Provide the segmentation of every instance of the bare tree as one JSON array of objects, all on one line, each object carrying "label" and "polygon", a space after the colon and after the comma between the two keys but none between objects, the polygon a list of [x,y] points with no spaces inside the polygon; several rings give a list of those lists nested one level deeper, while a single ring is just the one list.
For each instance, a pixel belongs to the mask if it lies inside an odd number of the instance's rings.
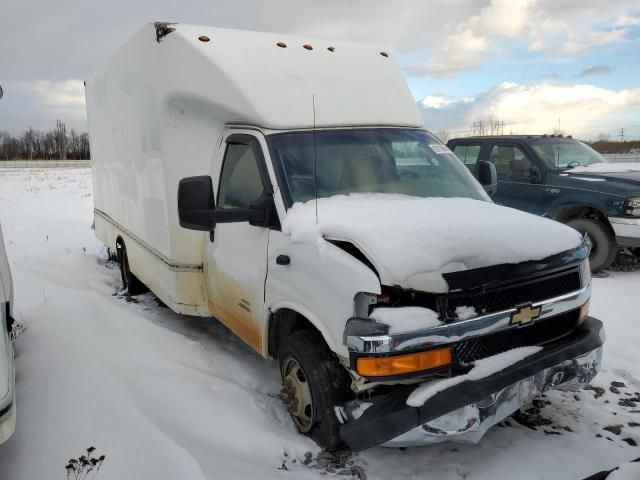
[{"label": "bare tree", "polygon": [[55,138],[57,149],[59,156],[60,160],[67,160],[67,146],[66,125],[62,121],[58,120],[57,121],[55,133]]}]

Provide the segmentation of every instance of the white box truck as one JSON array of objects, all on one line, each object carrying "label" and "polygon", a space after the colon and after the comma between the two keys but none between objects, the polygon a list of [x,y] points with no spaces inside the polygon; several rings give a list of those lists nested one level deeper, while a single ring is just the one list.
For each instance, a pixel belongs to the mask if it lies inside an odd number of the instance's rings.
[{"label": "white box truck", "polygon": [[14,321],[12,316],[13,308],[13,282],[6,252],[1,227],[0,230],[0,444],[8,440],[15,431],[16,423],[15,390],[15,370],[13,345],[11,335]]},{"label": "white box truck", "polygon": [[393,57],[384,47],[206,27],[159,23],[148,25],[123,47],[85,84],[94,173],[96,236],[118,253],[124,283],[133,295],[146,286],[175,312],[216,318],[265,358],[278,358],[283,381],[282,398],[297,428],[326,448],[416,445],[446,440],[477,441],[486,430],[549,388],[577,389],[591,380],[600,367],[603,324],[587,315],[591,284],[588,265],[588,245],[574,230],[554,222],[493,204],[488,193],[495,189],[495,170],[487,161],[480,166],[480,184],[440,141],[424,129],[422,119]]}]

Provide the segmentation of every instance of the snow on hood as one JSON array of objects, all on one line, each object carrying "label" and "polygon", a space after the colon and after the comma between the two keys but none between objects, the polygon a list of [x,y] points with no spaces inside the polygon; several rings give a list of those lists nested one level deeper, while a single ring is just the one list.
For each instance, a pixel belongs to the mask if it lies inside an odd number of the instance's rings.
[{"label": "snow on hood", "polygon": [[590,173],[594,174],[603,173],[625,173],[640,172],[640,162],[634,163],[625,163],[622,162],[618,163],[596,163],[586,166],[578,166],[567,170],[567,173]]},{"label": "snow on hood", "polygon": [[349,241],[361,250],[375,266],[383,284],[439,293],[447,292],[449,287],[441,274],[501,264],[541,259],[580,246],[582,239],[576,231],[557,222],[517,210],[500,206],[487,202],[462,198],[423,198],[390,194],[352,194],[317,199],[317,224],[315,200],[294,204],[289,210],[282,226],[285,234],[291,235],[291,242],[317,244],[322,256],[328,245],[323,239]]}]

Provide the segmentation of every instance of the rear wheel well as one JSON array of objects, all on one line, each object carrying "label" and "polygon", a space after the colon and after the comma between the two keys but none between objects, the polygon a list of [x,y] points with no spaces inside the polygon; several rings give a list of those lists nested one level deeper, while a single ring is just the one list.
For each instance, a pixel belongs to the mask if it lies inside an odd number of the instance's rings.
[{"label": "rear wheel well", "polygon": [[303,330],[319,331],[309,320],[299,313],[291,309],[283,308],[271,314],[269,321],[268,338],[268,352],[271,357],[278,358],[279,339],[296,331]]}]

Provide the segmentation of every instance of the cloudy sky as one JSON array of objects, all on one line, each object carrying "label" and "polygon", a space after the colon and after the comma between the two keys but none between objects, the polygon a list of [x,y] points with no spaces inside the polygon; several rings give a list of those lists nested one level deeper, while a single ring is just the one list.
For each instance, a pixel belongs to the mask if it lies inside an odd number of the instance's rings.
[{"label": "cloudy sky", "polygon": [[424,114],[426,128],[460,135],[469,133],[475,120],[504,120],[506,133],[544,133],[556,128],[590,139],[604,133],[615,139],[623,127],[626,138],[640,138],[640,3],[636,0],[393,0],[235,0],[231,1],[211,0],[111,0],[107,2],[72,0],[2,0],[0,7],[0,82],[6,94],[0,102],[0,129],[18,134],[30,125],[37,129],[51,129],[58,117],[79,131],[86,131],[82,80],[147,22],[158,20],[278,32],[389,45],[402,65],[412,92]]}]

